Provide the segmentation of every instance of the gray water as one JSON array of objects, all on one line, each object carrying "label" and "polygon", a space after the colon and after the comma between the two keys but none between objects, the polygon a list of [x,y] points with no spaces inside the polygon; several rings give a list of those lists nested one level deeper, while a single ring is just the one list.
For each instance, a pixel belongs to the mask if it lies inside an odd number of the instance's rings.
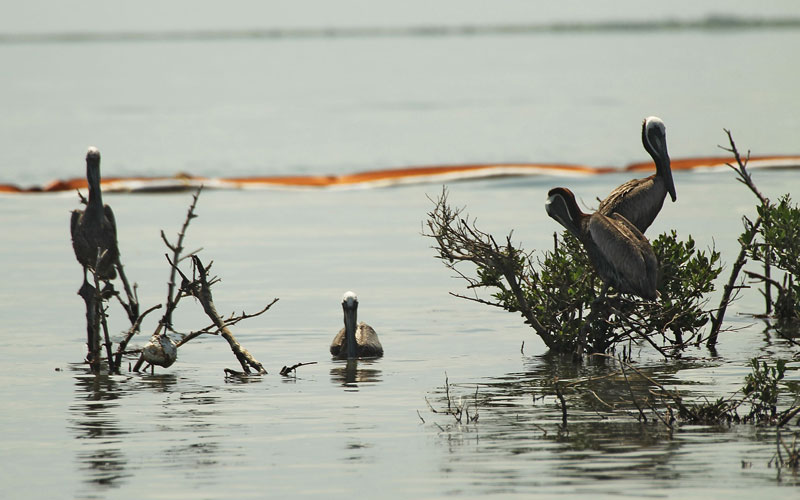
[{"label": "gray water", "polygon": [[[439,184],[389,189],[234,191],[203,192],[187,240],[223,280],[213,290],[220,312],[254,311],[279,296],[270,312],[235,326],[236,338],[268,368],[269,375],[244,381],[224,379],[223,368],[239,368],[223,339],[209,336],[182,346],[177,364],[154,373],[94,377],[80,363],[85,353],[84,311],[77,292],[82,276],[69,244],[68,213],[79,204],[75,193],[0,197],[2,227],[0,313],[3,320],[0,496],[4,498],[223,498],[384,496],[393,498],[458,496],[748,498],[792,495],[798,478],[767,466],[776,446],[774,431],[747,426],[729,428],[681,427],[673,433],[620,412],[597,412],[586,398],[571,397],[569,433],[559,432],[560,410],[551,397],[541,399],[543,381],[604,373],[613,368],[590,362],[582,367],[552,357],[518,316],[453,298],[464,286],[437,261],[420,231]],[[102,150],[104,175],[192,173],[206,175],[268,175],[278,173],[341,173],[400,165],[521,160],[616,165],[647,159],[638,135],[642,117],[656,113],[666,121],[672,156],[716,155],[726,126],[754,154],[798,153],[797,66],[791,49],[800,42],[798,31],[589,33],[472,37],[0,44],[0,61],[16,70],[0,77],[6,119],[0,123],[2,181],[33,184],[82,175],[85,147],[92,143]],[[723,334],[716,356],[704,349],[690,350],[681,361],[663,361],[645,346],[634,346],[634,359],[667,386],[714,398],[741,388],[750,358],[790,358],[794,350],[747,314],[764,310],[757,291],[748,291],[728,312],[729,325],[742,329]],[[451,201],[479,217],[480,228],[501,236],[511,231],[526,249],[549,249],[556,224],[541,209],[547,189],[567,185],[589,204],[628,178],[627,173],[585,178],[529,178],[450,184]],[[675,173],[678,203],[668,202],[649,234],[671,229],[721,251],[726,265],[735,259],[742,215],[753,216],[755,199],[726,172]],[[168,269],[158,231],[177,233],[190,200],[189,194],[106,195],[116,214],[123,260],[144,307],[164,301]],[[330,360],[326,347],[341,325],[340,296],[348,288],[360,294],[359,316],[377,329],[387,356],[353,365]],[[480,417],[476,424],[460,425],[427,407],[445,408],[445,378]],[[797,171],[756,171],[756,183],[771,198],[800,189]],[[208,324],[199,305],[186,300],[174,320],[179,331],[190,331]],[[612,381],[593,388],[610,401],[620,399],[624,385]],[[283,365],[312,361],[290,379],[276,374]],[[111,332],[124,330],[123,311],[112,303]],[[145,322],[138,346],[155,327],[156,313]]]}]

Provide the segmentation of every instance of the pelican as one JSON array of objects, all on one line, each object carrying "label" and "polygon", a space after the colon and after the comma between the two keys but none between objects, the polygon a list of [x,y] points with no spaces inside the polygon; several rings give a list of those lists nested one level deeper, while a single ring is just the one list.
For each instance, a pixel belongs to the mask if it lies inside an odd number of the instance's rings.
[{"label": "pelican", "polygon": [[374,329],[363,322],[357,323],[358,297],[353,291],[346,291],[342,298],[342,306],[344,314],[344,326],[333,339],[330,348],[331,355],[339,359],[353,359],[363,357],[383,357],[383,348]]},{"label": "pelican", "polygon": [[550,190],[545,206],[548,215],[561,224],[582,243],[591,261],[604,283],[601,295],[605,294],[610,284],[620,292],[633,294],[648,300],[657,299],[656,283],[657,285],[658,263],[650,243],[636,227],[623,216],[617,213],[606,215],[600,213],[586,214],[579,209],[573,194],[569,189],[558,187]]},{"label": "pelican", "polygon": [[[113,279],[117,276],[114,266],[118,259],[119,253],[117,241],[115,218],[112,209],[107,205],[103,205],[100,184],[100,151],[94,147],[90,147],[87,152],[86,159],[87,180],[89,189],[88,200],[85,210],[73,210],[71,217],[71,231],[73,247],[77,260],[83,265],[85,281],[87,268],[93,269],[99,279]],[[98,264],[98,249],[105,252]]]},{"label": "pelican", "polygon": [[601,202],[598,209],[598,213],[608,216],[614,213],[622,215],[635,226],[642,234],[651,225],[661,209],[667,193],[669,193],[672,201],[676,202],[676,194],[670,166],[670,160],[667,149],[665,125],[660,118],[652,116],[645,119],[642,125],[642,142],[645,149],[652,157],[656,166],[656,173],[646,178],[630,180],[613,190],[606,199]]}]

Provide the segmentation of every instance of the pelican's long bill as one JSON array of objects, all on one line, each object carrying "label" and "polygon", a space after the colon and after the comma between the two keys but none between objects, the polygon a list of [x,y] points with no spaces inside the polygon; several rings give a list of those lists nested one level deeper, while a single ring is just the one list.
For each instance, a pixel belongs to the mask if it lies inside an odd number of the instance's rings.
[{"label": "pelican's long bill", "polygon": [[578,231],[579,233],[578,223],[575,219],[565,196],[567,188],[553,188],[548,193],[548,197],[545,203],[545,207],[547,214],[558,222],[571,233],[575,236],[579,238]]},{"label": "pelican's long bill", "polygon": [[668,152],[666,138],[666,128],[664,123],[660,118],[653,116],[646,118],[643,124],[643,143],[645,147],[654,159],[656,166],[657,173],[663,178],[668,192],[673,202],[676,202],[676,192],[672,175],[670,158]]},{"label": "pelican's long bill", "polygon": [[354,359],[358,357],[357,350],[356,334],[357,320],[357,315],[358,299],[354,292],[348,292],[343,295],[342,306],[344,315],[345,333],[345,341],[347,345],[347,359]]}]

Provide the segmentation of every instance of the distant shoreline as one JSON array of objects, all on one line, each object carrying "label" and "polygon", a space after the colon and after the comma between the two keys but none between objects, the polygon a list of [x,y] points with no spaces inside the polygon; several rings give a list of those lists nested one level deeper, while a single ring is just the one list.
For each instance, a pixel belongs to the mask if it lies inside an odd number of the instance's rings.
[{"label": "distant shoreline", "polygon": [[276,28],[167,30],[149,31],[6,33],[0,33],[0,44],[119,42],[242,40],[324,39],[446,37],[529,35],[573,33],[641,33],[695,31],[713,32],[718,31],[725,32],[745,30],[800,30],[800,17],[782,18],[747,18],[735,16],[711,15],[701,19],[689,20],[674,19],[654,20],[616,20],[589,22],[556,22],[544,24],[485,24],[385,26],[299,27]]}]

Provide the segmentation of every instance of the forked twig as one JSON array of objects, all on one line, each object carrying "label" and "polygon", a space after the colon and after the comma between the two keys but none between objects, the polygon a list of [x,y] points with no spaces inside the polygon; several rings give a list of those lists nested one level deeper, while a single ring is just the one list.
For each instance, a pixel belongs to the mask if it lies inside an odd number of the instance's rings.
[{"label": "forked twig", "polygon": [[285,366],[279,371],[280,375],[285,376],[289,376],[292,372],[296,373],[296,369],[303,366],[315,364],[318,362],[303,362],[295,364],[289,367]]}]

